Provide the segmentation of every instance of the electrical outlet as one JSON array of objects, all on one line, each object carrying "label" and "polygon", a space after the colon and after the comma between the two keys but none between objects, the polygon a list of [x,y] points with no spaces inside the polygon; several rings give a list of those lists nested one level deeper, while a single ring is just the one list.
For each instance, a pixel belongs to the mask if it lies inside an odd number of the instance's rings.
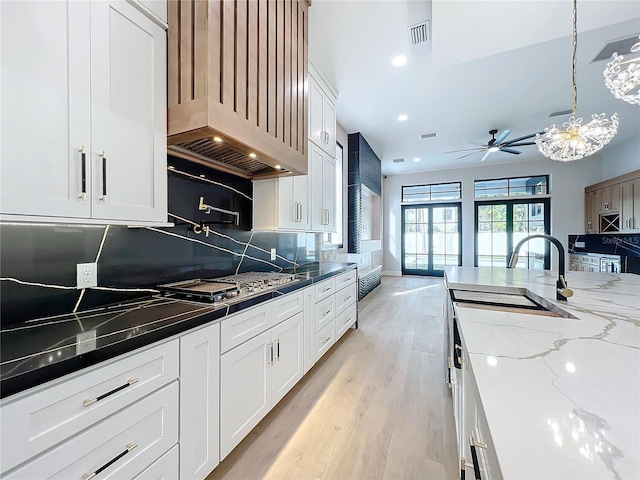
[{"label": "electrical outlet", "polygon": [[97,263],[83,263],[81,264],[77,264],[77,288],[80,289],[97,286]]},{"label": "electrical outlet", "polygon": [[76,334],[76,355],[78,355],[92,351],[96,349],[96,330],[94,329],[89,331]]},{"label": "electrical outlet", "polygon": [[276,250],[275,248],[271,248],[270,257],[271,261],[277,260],[276,259]]}]

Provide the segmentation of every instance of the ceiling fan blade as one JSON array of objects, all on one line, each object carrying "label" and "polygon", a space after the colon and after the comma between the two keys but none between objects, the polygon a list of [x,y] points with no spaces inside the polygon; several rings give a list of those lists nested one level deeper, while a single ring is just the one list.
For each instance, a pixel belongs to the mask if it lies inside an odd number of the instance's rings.
[{"label": "ceiling fan blade", "polygon": [[508,143],[502,144],[506,147],[514,147],[523,146],[534,145],[537,143],[533,142],[522,142],[516,143],[506,142]]},{"label": "ceiling fan blade", "polygon": [[480,161],[482,162],[490,155],[491,151],[487,150],[487,151],[484,155]]},{"label": "ceiling fan blade", "polygon": [[470,153],[469,153],[465,155],[463,155],[454,159],[453,160],[453,161],[461,159],[471,155],[473,155],[478,152],[472,152]]},{"label": "ceiling fan blade", "polygon": [[468,143],[477,145],[485,147],[487,145],[484,143],[482,143],[474,141],[462,140],[463,143]]},{"label": "ceiling fan blade", "polygon": [[501,148],[500,151],[513,154],[519,154],[522,152],[508,148]]},{"label": "ceiling fan blade", "polygon": [[511,132],[511,130],[507,130],[504,130],[496,139],[493,143],[497,144],[501,144],[505,139]]},{"label": "ceiling fan blade", "polygon": [[539,132],[537,132],[527,135],[513,139],[506,143],[512,144],[520,141],[523,140],[535,137],[537,133],[538,134],[541,134],[545,132],[541,131]]},{"label": "ceiling fan blade", "polygon": [[462,149],[458,150],[448,151],[442,152],[445,153],[451,153],[460,152],[471,151],[478,152],[484,150],[484,148],[471,148],[467,149]]}]

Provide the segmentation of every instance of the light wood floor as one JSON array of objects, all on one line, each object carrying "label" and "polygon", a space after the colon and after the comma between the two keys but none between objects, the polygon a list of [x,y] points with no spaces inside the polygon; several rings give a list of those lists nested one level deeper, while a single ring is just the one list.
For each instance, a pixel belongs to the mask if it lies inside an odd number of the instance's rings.
[{"label": "light wood floor", "polygon": [[214,471],[207,479],[291,479],[302,480],[337,479],[456,479],[457,466],[451,397],[445,383],[443,304],[443,287],[441,279],[414,277],[383,277],[382,284],[364,299],[359,306],[359,330],[349,330],[297,385]]}]

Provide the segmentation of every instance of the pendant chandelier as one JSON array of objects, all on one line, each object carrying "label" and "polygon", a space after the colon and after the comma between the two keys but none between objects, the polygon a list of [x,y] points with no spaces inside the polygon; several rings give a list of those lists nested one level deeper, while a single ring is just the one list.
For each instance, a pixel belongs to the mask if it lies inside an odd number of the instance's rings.
[{"label": "pendant chandelier", "polygon": [[563,123],[564,131],[553,125],[547,128],[540,134],[536,134],[536,143],[541,153],[552,160],[563,161],[574,161],[590,155],[602,149],[617,134],[618,116],[616,112],[609,120],[604,113],[592,115],[592,119],[588,124],[582,125],[583,119],[577,117],[577,83],[576,79],[577,33],[577,0],[573,0],[572,86],[573,98],[572,113],[567,122]]},{"label": "pendant chandelier", "polygon": [[[613,52],[612,61],[608,63],[604,71],[605,85],[616,98],[620,99],[632,104],[636,104],[640,105],[640,53],[635,57],[625,61],[623,56]],[[630,49],[632,53],[640,52],[640,41],[633,45]]]}]

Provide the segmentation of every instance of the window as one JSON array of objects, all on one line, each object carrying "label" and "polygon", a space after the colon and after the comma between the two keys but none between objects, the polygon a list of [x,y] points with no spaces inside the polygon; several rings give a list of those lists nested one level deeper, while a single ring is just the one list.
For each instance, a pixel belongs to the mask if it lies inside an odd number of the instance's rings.
[{"label": "window", "polygon": [[500,179],[486,180],[478,180],[474,181],[475,198],[508,197],[540,195],[545,195],[549,193],[549,175],[543,175],[541,176],[517,177]]},{"label": "window", "polygon": [[343,164],[343,147],[338,143],[336,143],[336,153],[335,174],[336,184],[335,188],[336,196],[335,206],[336,226],[336,233],[325,233],[323,236],[323,249],[341,248],[343,245]]},{"label": "window", "polygon": [[[506,268],[511,251],[516,243],[528,235],[542,233],[549,233],[550,215],[550,198],[536,199],[477,201],[475,205],[475,266]],[[549,256],[549,243],[542,239],[532,239],[523,246],[520,252],[517,268],[539,269],[549,269],[550,265]]]},{"label": "window", "polygon": [[454,183],[430,184],[425,185],[403,186],[402,189],[402,202],[413,203],[421,203],[435,201],[461,200],[461,182],[456,182]]}]

